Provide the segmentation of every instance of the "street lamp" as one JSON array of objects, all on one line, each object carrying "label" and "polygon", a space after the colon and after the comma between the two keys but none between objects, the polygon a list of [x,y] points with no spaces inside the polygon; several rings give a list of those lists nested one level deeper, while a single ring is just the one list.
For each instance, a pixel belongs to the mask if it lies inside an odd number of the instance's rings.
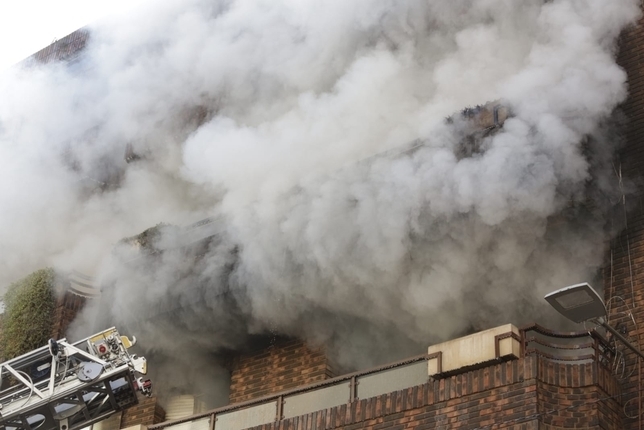
[{"label": "street lamp", "polygon": [[579,283],[581,284],[572,285],[550,293],[544,297],[556,310],[568,319],[574,322],[579,323],[589,321],[602,326],[612,334],[640,357],[644,359],[644,354],[633,345],[620,333],[609,325],[606,321],[607,312],[603,301],[597,292],[587,283]]}]

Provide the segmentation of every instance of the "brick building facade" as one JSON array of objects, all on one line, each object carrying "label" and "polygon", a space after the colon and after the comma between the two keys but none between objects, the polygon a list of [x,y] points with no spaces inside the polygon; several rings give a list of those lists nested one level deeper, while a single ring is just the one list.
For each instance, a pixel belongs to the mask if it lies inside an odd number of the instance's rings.
[{"label": "brick building facade", "polygon": [[139,396],[139,403],[135,406],[129,408],[123,411],[120,423],[120,428],[126,428],[138,425],[144,425],[146,426],[162,422],[165,418],[165,412],[159,403],[157,397],[146,398],[142,396]]},{"label": "brick building facade", "polygon": [[60,61],[69,61],[74,59],[83,51],[89,40],[89,31],[85,29],[80,29],[56,41],[34,54],[25,61],[26,65],[29,65],[33,62],[40,64],[45,64]]},{"label": "brick building facade", "polygon": [[[643,422],[644,367],[630,351],[623,349],[624,358],[617,362],[622,371],[612,372],[600,364],[562,364],[538,355],[438,380],[431,380],[423,385],[318,411],[313,413],[255,427],[256,430],[280,429],[383,428],[489,428],[544,429],[577,428],[621,429],[641,429]],[[618,62],[628,74],[629,98],[620,108],[624,115],[623,144],[616,163],[616,172],[623,187],[624,195],[613,211],[610,228],[620,232],[607,246],[606,261],[603,271],[605,301],[609,310],[609,322],[624,331],[634,344],[644,350],[644,221],[644,147],[641,143],[644,135],[644,17],[637,25],[625,31],[620,40]],[[253,397],[233,395],[231,390],[231,402],[248,400]],[[249,374],[235,376],[235,384],[246,380]],[[258,363],[245,365],[256,375]],[[272,392],[257,390],[265,395]]]},{"label": "brick building facade", "polygon": [[[461,368],[428,376],[428,364],[431,354],[378,368],[315,381],[307,385],[275,390],[282,377],[294,380],[302,373],[302,366],[282,366],[278,377],[274,370],[276,363],[297,362],[296,341],[270,346],[271,352],[248,354],[236,362],[247,365],[236,367],[233,372],[243,373],[251,382],[241,387],[234,381],[230,390],[233,404],[176,421],[171,421],[152,426],[153,430],[172,429],[186,421],[214,423],[214,429],[292,430],[337,429],[413,429],[417,428],[436,429],[555,429],[572,428],[595,429],[623,429],[627,424],[623,412],[622,387],[608,363],[614,359],[608,342],[598,334],[578,333],[556,333],[537,326],[521,329],[514,340],[520,352],[487,360],[477,364],[468,364],[466,356]],[[447,349],[467,354],[466,345],[471,345],[473,335],[437,346],[445,350],[442,357],[455,357]],[[310,361],[312,369],[322,367],[319,359]],[[253,375],[262,375],[262,383],[253,383]],[[260,396],[259,385],[267,395]],[[237,393],[247,389],[245,396]]]},{"label": "brick building facade", "polygon": [[77,314],[85,304],[86,298],[74,294],[68,291],[59,291],[56,296],[56,300],[54,310],[52,329],[51,337],[54,339],[59,339],[64,338],[67,329]]},{"label": "brick building facade", "polygon": [[[642,338],[644,327],[644,186],[641,175],[644,170],[644,146],[642,142],[644,135],[644,75],[644,19],[640,19],[639,24],[622,33],[618,62],[628,73],[629,97],[622,107],[627,122],[624,132],[624,145],[619,156],[617,173],[624,184],[624,197],[614,212],[613,224],[622,232],[609,243],[604,270],[604,284],[605,300],[610,311],[609,318],[611,325],[620,327],[637,347],[644,349]],[[624,363],[626,370],[622,383],[624,412],[624,429],[641,429],[643,413],[642,393],[644,378],[644,369],[633,353],[626,349]]]},{"label": "brick building facade", "polygon": [[231,368],[230,403],[236,403],[254,399],[282,391],[325,380],[333,376],[332,368],[327,357],[322,350],[309,348],[303,341],[292,339],[282,339],[274,341],[269,347],[249,353],[238,355],[233,358]]},{"label": "brick building facade", "polygon": [[[221,425],[230,414],[267,405],[269,410],[274,407],[274,419],[261,425],[248,427],[256,430],[311,429],[410,429],[414,428],[469,429],[507,428],[514,429],[560,429],[564,428],[627,429],[642,428],[644,368],[633,354],[625,350],[624,356],[613,361],[620,369],[614,373],[596,353],[590,360],[567,360],[523,348],[521,356],[505,362],[488,364],[476,369],[468,369],[450,376],[430,378],[418,385],[361,399],[351,390],[347,402],[291,417],[284,413],[285,398],[298,396],[333,384],[354,390],[356,381],[364,375],[335,377],[324,351],[312,349],[298,340],[281,340],[265,349],[236,356],[231,363],[230,405],[198,416],[196,420],[208,418],[215,429],[232,427]],[[627,123],[624,136],[625,143],[615,169],[624,184],[624,197],[614,211],[613,225],[622,232],[607,245],[606,264],[603,271],[605,300],[610,310],[610,323],[621,328],[636,345],[644,348],[644,216],[644,184],[641,179],[644,168],[644,147],[639,144],[644,135],[644,19],[639,25],[626,31],[621,37],[618,63],[627,70],[630,96],[622,107]],[[141,399],[138,405],[124,412],[120,421],[120,428],[143,425],[161,428],[176,425],[176,421],[153,426],[163,420],[165,415],[156,398]],[[80,30],[35,54],[34,59],[43,62],[72,58],[88,42],[88,32]],[[63,295],[56,307],[56,323],[52,329],[53,337],[61,337],[75,313],[83,304],[79,297]],[[528,343],[527,333],[523,332],[521,341],[524,346]]]},{"label": "brick building facade", "polygon": [[479,429],[500,428],[523,429],[595,428],[606,429],[621,429],[620,406],[618,401],[619,387],[605,368],[588,365],[558,365],[537,356],[532,356],[441,379],[432,380],[422,385],[366,399],[360,399],[350,403],[282,421],[256,427],[252,430],[321,429],[356,429],[360,428],[381,429]]}]

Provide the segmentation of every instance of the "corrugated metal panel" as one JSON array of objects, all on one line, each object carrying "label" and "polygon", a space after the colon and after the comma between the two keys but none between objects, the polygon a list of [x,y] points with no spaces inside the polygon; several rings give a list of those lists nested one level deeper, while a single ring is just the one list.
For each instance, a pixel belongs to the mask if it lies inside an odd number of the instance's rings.
[{"label": "corrugated metal panel", "polygon": [[92,425],[90,430],[119,430],[121,422],[122,412],[120,412],[113,415],[106,419]]},{"label": "corrugated metal panel", "polygon": [[284,407],[284,418],[289,418],[332,407],[344,404],[349,402],[350,386],[349,382],[345,381],[339,384],[308,392],[291,396],[285,398]]},{"label": "corrugated metal panel", "polygon": [[75,294],[85,298],[95,298],[100,296],[101,294],[100,288],[95,285],[95,280],[91,277],[80,273],[76,271],[72,271],[68,276],[69,285],[68,283],[69,291]]},{"label": "corrugated metal panel", "polygon": [[263,404],[240,410],[221,414],[216,416],[215,426],[215,430],[240,430],[256,426],[273,422],[276,418],[277,402],[275,401],[269,403]]},{"label": "corrugated metal panel", "polygon": [[[166,406],[166,412],[165,419],[168,421],[179,419],[195,414],[200,413],[206,410],[206,406],[204,402],[193,395],[181,395],[172,397],[168,402]],[[210,417],[199,419],[169,427],[167,429],[178,430],[209,430],[210,426]]]},{"label": "corrugated metal panel", "polygon": [[208,406],[204,400],[199,398],[195,398],[195,413],[201,413],[213,408],[208,407]]},{"label": "corrugated metal panel", "polygon": [[427,361],[421,361],[416,363],[369,375],[358,378],[357,394],[360,399],[364,399],[426,383],[428,380],[427,365]]},{"label": "corrugated metal panel", "polygon": [[192,395],[181,395],[172,397],[168,402],[165,409],[166,413],[165,418],[169,421],[178,419],[189,416],[197,412],[195,409],[195,397]]}]

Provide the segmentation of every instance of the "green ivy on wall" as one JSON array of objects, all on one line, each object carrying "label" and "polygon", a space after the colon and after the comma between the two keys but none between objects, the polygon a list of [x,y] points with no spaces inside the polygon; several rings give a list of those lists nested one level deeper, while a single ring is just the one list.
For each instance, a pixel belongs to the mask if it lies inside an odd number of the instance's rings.
[{"label": "green ivy on wall", "polygon": [[55,294],[54,290],[55,274],[53,269],[47,268],[36,271],[11,285],[4,297],[5,309],[2,321],[2,331],[0,337],[0,352],[4,360],[10,359],[45,345],[51,336],[52,325],[55,306]]}]

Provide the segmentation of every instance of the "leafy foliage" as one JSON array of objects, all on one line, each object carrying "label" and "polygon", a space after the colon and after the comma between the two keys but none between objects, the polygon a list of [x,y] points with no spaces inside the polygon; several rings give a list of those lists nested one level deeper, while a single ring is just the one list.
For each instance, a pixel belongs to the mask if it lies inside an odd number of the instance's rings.
[{"label": "leafy foliage", "polygon": [[2,357],[6,360],[23,354],[46,344],[51,335],[51,330],[55,306],[55,299],[54,284],[55,274],[53,269],[48,268],[39,270],[16,282],[11,285],[4,297],[5,307],[2,324],[2,332],[0,338],[0,348]]}]

